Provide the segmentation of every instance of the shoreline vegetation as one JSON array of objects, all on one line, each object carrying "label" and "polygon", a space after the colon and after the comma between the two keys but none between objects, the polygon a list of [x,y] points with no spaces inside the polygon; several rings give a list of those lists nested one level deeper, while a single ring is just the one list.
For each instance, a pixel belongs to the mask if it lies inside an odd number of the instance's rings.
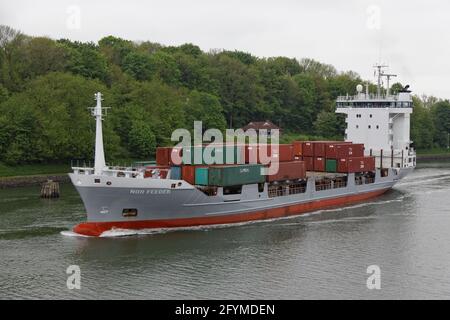
[{"label": "shoreline vegetation", "polygon": [[[67,174],[72,170],[69,164],[27,164],[15,166],[11,166],[0,163],[0,189],[18,187],[40,185],[49,179],[59,182],[69,182],[70,180]],[[450,149],[431,149],[427,150],[417,150],[417,158],[418,162],[423,161],[441,161],[450,160]],[[135,162],[132,160],[121,161],[123,162],[118,161],[117,163],[130,163]]]},{"label": "shoreline vegetation", "polygon": [[[344,115],[335,113],[335,101],[338,96],[355,94],[356,85],[368,82],[370,92],[376,92],[376,85],[352,71],[339,71],[334,66],[308,58],[276,57],[259,57],[247,52],[217,49],[204,52],[195,44],[188,43],[177,46],[168,46],[150,41],[136,42],[109,35],[96,42],[80,42],[67,39],[53,39],[42,36],[30,36],[5,25],[0,25],[0,179],[8,182],[26,177],[64,176],[71,169],[66,159],[93,159],[95,124],[86,109],[94,104],[93,93],[100,91],[104,97],[104,106],[111,108],[104,122],[103,133],[106,157],[115,164],[125,164],[121,159],[142,159],[154,157],[155,146],[169,146],[171,134],[176,128],[192,128],[193,121],[202,120],[204,128],[216,128],[224,132],[226,128],[243,128],[250,122],[270,120],[281,129],[280,143],[289,143],[295,140],[343,140],[346,125]],[[411,116],[411,138],[419,152],[419,159],[446,159],[449,152],[446,148],[450,140],[450,101],[430,96],[415,94],[413,98],[414,111]],[[393,93],[405,87],[403,83],[394,83],[390,88]]]},{"label": "shoreline vegetation", "polygon": [[[281,129],[286,138],[281,139],[282,144],[292,138],[297,139],[298,133],[308,137],[323,137],[325,141],[344,137],[346,125],[344,114],[335,114],[335,102],[338,96],[354,95],[357,85],[368,83],[371,94],[377,90],[376,85],[351,70],[341,71],[331,65],[308,58],[278,57],[258,57],[249,52],[219,49],[204,51],[196,45],[189,43],[173,46],[148,41],[136,42],[109,35],[96,42],[86,42],[27,35],[8,26],[0,25],[0,163],[15,166],[22,164],[64,162],[67,158],[88,159],[93,158],[95,123],[86,108],[94,106],[94,93],[100,91],[104,98],[104,106],[110,108],[104,122],[103,133],[106,154],[109,160],[129,158],[146,158],[154,156],[155,146],[169,146],[172,132],[179,128],[191,129],[194,121],[202,120],[204,128],[215,128],[225,132],[226,128],[244,128],[249,122],[269,120]],[[421,95],[412,82],[414,112],[411,116],[411,137],[417,149],[446,148],[450,139],[450,101],[436,97]],[[393,94],[404,88],[405,84],[393,83],[390,89]],[[400,66],[393,66],[393,71]]]}]

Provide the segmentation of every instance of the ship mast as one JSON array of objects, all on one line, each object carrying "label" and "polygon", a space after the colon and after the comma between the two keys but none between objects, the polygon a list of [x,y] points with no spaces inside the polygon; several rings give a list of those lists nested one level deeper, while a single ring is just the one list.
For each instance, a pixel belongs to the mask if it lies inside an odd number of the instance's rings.
[{"label": "ship mast", "polygon": [[380,64],[376,64],[375,66],[374,64],[374,68],[377,68],[377,96],[380,97],[381,95],[381,89],[382,85],[381,83],[381,79],[383,75],[383,73],[382,69],[388,67],[388,66]]},{"label": "ship mast", "polygon": [[386,77],[387,82],[386,91],[386,96],[390,96],[390,78],[398,76],[395,74],[389,74],[384,72],[383,69],[388,67],[387,65],[377,64],[373,67],[377,69],[377,96],[380,97],[381,95],[382,81],[382,77]]},{"label": "ship mast", "polygon": [[91,108],[92,114],[96,120],[96,129],[95,152],[94,175],[100,175],[106,166],[104,153],[103,138],[102,125],[103,115],[107,114],[102,112],[105,110],[105,112],[107,108],[102,108],[101,104],[102,98],[102,94],[99,92],[95,94],[95,98],[97,103],[95,107]]}]

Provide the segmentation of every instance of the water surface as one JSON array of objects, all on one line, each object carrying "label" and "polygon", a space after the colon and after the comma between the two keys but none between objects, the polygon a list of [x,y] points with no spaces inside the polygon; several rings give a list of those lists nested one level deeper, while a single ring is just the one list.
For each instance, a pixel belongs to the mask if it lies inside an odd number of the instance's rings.
[{"label": "water surface", "polygon": [[[343,299],[415,299],[450,298],[450,163],[430,163],[422,165],[387,194],[369,202],[348,207],[317,212],[305,216],[224,228],[200,228],[193,230],[109,238],[83,238],[63,236],[61,232],[84,220],[84,208],[75,190],[68,184],[61,187],[61,198],[56,200],[39,199],[39,187],[0,190],[0,299],[42,299],[46,298],[67,299],[197,299],[208,298]],[[381,290],[369,290],[366,286],[366,270],[369,265],[378,265],[381,269]],[[66,268],[71,265],[79,265],[81,270],[81,290],[68,290]]]}]

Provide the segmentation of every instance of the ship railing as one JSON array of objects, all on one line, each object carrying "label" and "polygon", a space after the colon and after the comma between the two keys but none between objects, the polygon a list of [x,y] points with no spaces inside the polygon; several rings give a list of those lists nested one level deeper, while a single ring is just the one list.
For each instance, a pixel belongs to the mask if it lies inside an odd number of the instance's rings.
[{"label": "ship railing", "polygon": [[306,187],[302,186],[294,187],[287,185],[283,186],[279,186],[269,187],[268,192],[269,199],[270,198],[284,196],[296,194],[305,193],[306,191]]},{"label": "ship railing", "polygon": [[332,184],[330,183],[326,183],[324,184],[317,184],[316,187],[316,191],[321,191],[328,190],[332,189]]},{"label": "ship railing", "polygon": [[347,182],[345,181],[337,181],[333,183],[333,188],[343,188],[347,187]]},{"label": "ship railing", "polygon": [[339,96],[337,97],[337,101],[341,102],[344,101],[365,100],[397,100],[399,96],[395,95],[377,94],[367,94],[363,93],[363,94]]}]

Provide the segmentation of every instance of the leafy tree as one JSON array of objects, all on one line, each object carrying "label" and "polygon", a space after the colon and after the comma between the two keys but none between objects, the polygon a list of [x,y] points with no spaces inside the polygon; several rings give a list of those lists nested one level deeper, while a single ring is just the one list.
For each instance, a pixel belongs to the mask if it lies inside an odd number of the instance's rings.
[{"label": "leafy tree", "polygon": [[161,51],[158,51],[150,56],[150,62],[152,73],[157,77],[166,83],[170,85],[174,85],[175,86],[179,84],[181,74],[178,68],[176,61],[173,56]]},{"label": "leafy tree", "polygon": [[321,63],[313,59],[305,58],[300,60],[300,65],[303,72],[315,75],[320,77],[327,78],[333,77],[337,75],[338,74],[336,68],[331,65]]},{"label": "leafy tree", "polygon": [[[0,111],[3,123],[8,124],[0,128],[0,135],[2,142],[1,149],[7,151],[0,156],[5,161],[11,163],[45,161],[58,159],[85,158],[92,158],[95,124],[86,108],[94,105],[93,93],[100,91],[108,95],[107,89],[99,82],[68,74],[56,73],[50,73],[29,83],[24,92],[13,94],[7,101],[0,105]],[[109,155],[114,156],[120,139],[111,131],[110,125],[105,120],[105,147]]]},{"label": "leafy tree", "polygon": [[423,102],[419,98],[415,97],[413,99],[414,111],[411,117],[411,138],[414,144],[417,149],[427,149],[433,147],[433,138],[435,129],[432,117],[431,112],[423,106]]},{"label": "leafy tree", "polygon": [[315,132],[318,136],[327,137],[335,137],[341,134],[338,126],[338,122],[337,118],[336,113],[332,112],[321,111],[317,117],[316,121],[314,122],[314,126]]},{"label": "leafy tree", "polygon": [[156,142],[156,138],[149,123],[142,120],[136,120],[131,123],[131,128],[129,131],[129,135],[128,139],[132,153],[132,154],[137,156],[141,158],[148,158],[150,155],[155,153]]},{"label": "leafy tree", "polygon": [[150,55],[145,53],[137,52],[131,52],[124,58],[123,67],[124,71],[131,75],[137,80],[151,80],[154,69]]},{"label": "leafy tree", "polygon": [[433,120],[435,128],[435,140],[437,144],[441,147],[448,147],[448,142],[450,131],[450,103],[449,99],[444,101],[440,101],[433,105],[431,109],[433,117]]},{"label": "leafy tree", "polygon": [[26,73],[25,77],[32,78],[49,73],[49,72],[64,71],[66,67],[68,54],[67,48],[51,39],[44,37],[36,37],[28,40],[24,46],[25,60],[21,62],[26,65]]},{"label": "leafy tree", "polygon": [[81,75],[85,77],[94,79],[96,78],[106,82],[109,76],[108,71],[107,60],[100,52],[99,47],[95,44],[90,42],[86,43],[76,42],[72,42],[69,40],[64,39],[57,41],[68,49],[67,65],[65,69],[73,73]]},{"label": "leafy tree", "polygon": [[135,49],[134,44],[130,41],[122,39],[117,37],[112,36],[108,36],[103,38],[99,42],[99,46],[100,50],[110,63],[117,65],[122,66],[124,60],[127,55]]},{"label": "leafy tree", "polygon": [[212,95],[207,93],[200,92],[193,90],[186,99],[186,103],[184,108],[187,127],[188,126],[194,127],[193,126],[194,121],[203,121],[203,125],[204,129],[214,128],[222,130],[225,130],[226,126],[226,122],[223,114],[223,110],[218,97]]},{"label": "leafy tree", "polygon": [[9,93],[7,89],[1,84],[0,85],[0,104],[8,99]]}]

